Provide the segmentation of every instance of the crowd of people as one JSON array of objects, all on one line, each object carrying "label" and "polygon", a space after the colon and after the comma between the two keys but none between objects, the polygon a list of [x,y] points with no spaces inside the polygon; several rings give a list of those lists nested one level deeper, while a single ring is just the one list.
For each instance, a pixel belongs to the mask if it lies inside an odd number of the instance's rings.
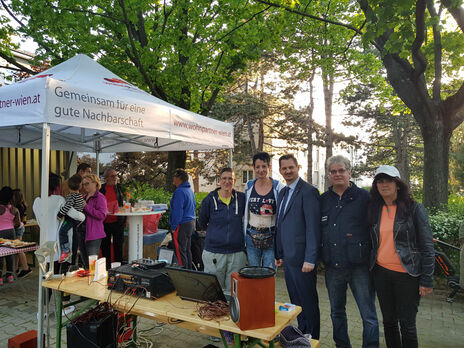
[{"label": "crowd of people", "polygon": [[[285,181],[286,186],[270,177],[270,155],[264,152],[255,154],[252,161],[255,179],[248,182],[244,193],[234,190],[235,174],[233,168],[222,168],[218,179],[219,187],[208,194],[201,204],[198,227],[206,232],[204,250],[202,255],[205,271],[216,274],[221,285],[226,290],[230,290],[230,275],[244,266],[284,267],[285,282],[291,302],[303,307],[298,319],[298,327],[303,334],[319,340],[320,330],[320,313],[316,286],[318,260],[323,261],[325,268],[325,281],[329,297],[334,340],[337,347],[351,347],[346,310],[346,293],[349,285],[357,304],[363,323],[362,348],[379,347],[379,329],[375,301],[377,295],[382,315],[387,347],[418,347],[416,320],[420,298],[432,292],[433,285],[434,255],[432,234],[425,208],[412,198],[407,184],[401,178],[399,171],[394,166],[382,165],[376,171],[370,192],[356,186],[351,179],[351,163],[344,156],[333,156],[327,160],[327,169],[330,186],[321,196],[317,189],[300,178],[298,161],[292,154],[279,157],[279,171]],[[170,227],[178,229],[194,220],[195,201],[188,184],[188,174],[180,170],[176,176],[182,178],[178,183],[171,205],[177,207]],[[177,252],[182,261],[189,259],[188,234],[180,236],[175,243],[187,256]],[[184,267],[192,267],[186,261]]]},{"label": "crowd of people", "polygon": [[[285,185],[270,177],[271,161],[269,154],[262,152],[254,155],[252,163],[255,179],[248,182],[243,193],[234,189],[236,179],[234,169],[227,167],[220,171],[218,181],[219,187],[208,194],[201,203],[198,219],[195,215],[195,198],[184,169],[175,170],[173,182],[176,188],[171,200],[169,222],[178,263],[183,267],[192,269],[191,238],[196,229],[206,231],[202,259],[205,271],[215,274],[224,290],[230,291],[230,275],[245,266],[283,267],[287,289],[291,302],[303,308],[298,318],[298,328],[307,335],[319,340],[320,330],[320,313],[316,286],[318,261],[323,261],[325,268],[325,281],[330,303],[334,340],[337,347],[351,347],[346,311],[346,293],[349,285],[357,304],[363,323],[363,347],[379,347],[379,327],[375,304],[375,295],[379,301],[387,347],[418,347],[416,319],[420,299],[433,291],[434,254],[432,234],[425,209],[412,198],[408,187],[395,167],[384,165],[377,169],[369,192],[356,186],[351,179],[351,163],[344,156],[333,156],[327,160],[327,169],[330,186],[321,196],[318,190],[300,177],[297,159],[291,154],[280,156],[279,171],[285,181]],[[81,258],[80,263],[88,270],[88,255],[98,255],[101,250],[109,269],[111,260],[111,240],[114,248],[114,261],[122,262],[123,233],[126,220],[107,213],[110,206],[121,206],[124,195],[115,170],[110,168],[104,171],[104,185],[87,164],[83,163],[78,166],[76,174],[62,184],[61,176],[51,173],[49,179],[49,218],[46,240],[59,242],[61,254],[55,255],[56,269],[63,263],[76,263],[77,248]],[[26,207],[23,195],[5,186],[0,192],[0,237],[12,239],[23,235]],[[14,264],[12,257],[0,258],[0,272],[6,259],[6,275],[0,274],[0,282],[13,282]],[[24,255],[17,258],[22,269],[18,277],[31,273]],[[41,198],[34,200],[33,210],[40,226]]]}]

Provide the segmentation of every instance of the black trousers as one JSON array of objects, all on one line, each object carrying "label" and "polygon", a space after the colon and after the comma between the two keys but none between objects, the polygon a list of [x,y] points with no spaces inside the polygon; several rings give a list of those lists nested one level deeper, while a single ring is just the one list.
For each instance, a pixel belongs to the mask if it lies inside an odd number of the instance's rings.
[{"label": "black trousers", "polygon": [[[79,230],[78,232],[79,227],[77,225],[74,229],[73,227],[72,242],[72,251],[71,264],[74,265],[76,264],[78,247],[79,247],[79,235],[78,237]],[[81,266],[83,264],[79,262]]]},{"label": "black trousers", "polygon": [[383,318],[384,331],[387,348],[418,348],[418,343],[416,325],[416,317],[420,300],[419,289],[419,278],[410,276],[408,273],[395,272],[376,265],[373,272],[374,280],[374,286],[378,297]]},{"label": "black trousers", "polygon": [[305,334],[311,333],[313,339],[319,339],[320,335],[320,314],[317,289],[316,287],[317,281],[317,273],[316,268],[310,272],[301,272],[301,266],[296,267],[284,262],[284,272],[286,284],[291,303],[298,305],[302,307],[302,312],[297,316],[298,328]]},{"label": "black trousers", "polygon": [[120,222],[116,222],[112,223],[104,223],[104,228],[106,236],[103,240],[102,238],[101,246],[102,256],[106,258],[106,266],[109,270],[111,266],[111,243],[113,243],[114,259],[115,262],[122,262],[123,247],[124,237],[124,224]]},{"label": "black trousers", "polygon": [[80,257],[80,261],[83,266],[87,271],[89,268],[89,263],[87,250],[85,240],[86,231],[86,227],[85,224],[82,224],[78,226],[77,231],[77,237],[79,253]]},{"label": "black trousers", "polygon": [[178,259],[179,265],[187,269],[192,269],[192,260],[191,243],[191,239],[193,232],[195,228],[195,220],[193,220],[179,225],[175,232],[173,230],[173,239],[175,247],[176,255]]}]

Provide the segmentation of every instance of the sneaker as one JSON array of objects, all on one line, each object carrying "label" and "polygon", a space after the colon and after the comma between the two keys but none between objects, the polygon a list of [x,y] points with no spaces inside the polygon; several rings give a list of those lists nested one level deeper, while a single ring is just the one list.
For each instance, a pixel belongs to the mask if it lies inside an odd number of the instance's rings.
[{"label": "sneaker", "polygon": [[61,263],[68,262],[70,261],[72,256],[72,252],[62,252],[61,254],[58,262]]},{"label": "sneaker", "polygon": [[215,342],[220,342],[221,340],[222,339],[215,336],[210,336],[209,339],[210,341]]},{"label": "sneaker", "polygon": [[32,270],[30,268],[27,270],[21,270],[17,275],[18,278],[24,278],[31,274]]},{"label": "sneaker", "polygon": [[14,281],[14,279],[12,275],[8,275],[10,276],[7,276],[7,281],[6,279],[7,283],[13,283]]},{"label": "sneaker", "polygon": [[66,316],[73,312],[75,310],[75,306],[71,306],[64,308],[62,311],[62,316]]},{"label": "sneaker", "polygon": [[223,331],[223,334],[228,344],[229,343],[233,343],[234,341],[234,334],[231,332],[227,331]]}]

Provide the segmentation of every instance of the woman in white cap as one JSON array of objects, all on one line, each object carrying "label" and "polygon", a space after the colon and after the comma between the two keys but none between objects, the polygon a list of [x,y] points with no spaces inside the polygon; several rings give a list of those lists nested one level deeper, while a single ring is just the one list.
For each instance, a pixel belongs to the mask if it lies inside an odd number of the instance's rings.
[{"label": "woman in white cap", "polygon": [[373,272],[374,285],[379,301],[383,318],[385,339],[388,348],[413,348],[418,347],[416,324],[416,318],[420,297],[431,293],[433,286],[434,258],[433,239],[425,208],[413,200],[407,184],[401,180],[399,171],[393,166],[383,165],[377,169],[370,193],[371,197],[368,214],[373,245],[373,250],[370,267]]}]

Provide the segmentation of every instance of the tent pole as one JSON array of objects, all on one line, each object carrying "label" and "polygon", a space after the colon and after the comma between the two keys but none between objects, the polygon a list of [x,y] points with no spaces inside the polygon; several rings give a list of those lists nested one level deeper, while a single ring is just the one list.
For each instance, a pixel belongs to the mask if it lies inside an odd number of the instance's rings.
[{"label": "tent pole", "polygon": [[[50,125],[47,123],[43,123],[42,136],[42,140],[41,183],[41,208],[40,245],[42,245],[46,242],[46,238],[48,227],[48,202],[49,180],[50,146]],[[37,348],[43,348],[43,305],[42,273],[40,266],[39,268],[38,310],[37,316],[38,323]]]},{"label": "tent pole", "polygon": [[229,150],[229,167],[232,168],[233,168],[233,151],[231,147]]},{"label": "tent pole", "polygon": [[96,173],[97,177],[100,177],[99,162],[99,151],[97,151],[96,154]]}]

